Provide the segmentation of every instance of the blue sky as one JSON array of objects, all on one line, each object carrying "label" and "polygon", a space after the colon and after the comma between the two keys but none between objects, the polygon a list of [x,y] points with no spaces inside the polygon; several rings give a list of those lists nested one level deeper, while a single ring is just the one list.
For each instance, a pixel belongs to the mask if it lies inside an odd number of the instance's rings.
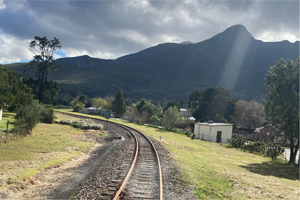
[{"label": "blue sky", "polygon": [[183,1],[177,0],[160,1],[138,0],[126,0],[111,1],[95,0],[91,1],[65,0],[48,1],[44,0],[0,0],[0,63],[10,63],[30,60],[33,55],[29,47],[29,42],[36,36],[46,36],[49,40],[58,37],[63,47],[58,53],[58,57],[87,55],[107,59],[114,59],[124,55],[130,54],[161,43],[170,42],[179,43],[183,41],[199,42],[209,38],[223,31],[232,25],[243,24],[252,35],[257,39],[265,41],[277,41],[288,40],[292,42],[299,40],[299,1],[295,0],[276,1],[270,0],[241,0],[237,1],[219,0],[204,1],[188,0]]}]

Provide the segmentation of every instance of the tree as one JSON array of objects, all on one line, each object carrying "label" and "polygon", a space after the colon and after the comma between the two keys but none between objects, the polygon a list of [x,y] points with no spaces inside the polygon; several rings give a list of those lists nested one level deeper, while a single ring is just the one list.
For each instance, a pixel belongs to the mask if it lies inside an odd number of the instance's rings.
[{"label": "tree", "polygon": [[193,107],[197,108],[201,100],[202,100],[203,94],[200,90],[194,90],[189,97],[188,107],[190,108]]},{"label": "tree", "polygon": [[193,115],[196,119],[197,120],[203,121],[212,120],[218,122],[226,122],[231,114],[227,113],[230,109],[227,108],[231,105],[231,91],[222,87],[217,87],[219,88],[208,88],[203,92],[203,96],[199,104],[198,108],[194,111]]},{"label": "tree", "polygon": [[168,102],[164,109],[164,111],[169,109],[167,108],[173,107],[177,107],[178,111],[181,107],[181,106],[177,101],[173,100],[169,102]]},{"label": "tree", "polygon": [[57,94],[59,90],[58,83],[55,84],[54,82],[49,83],[48,79],[48,75],[52,74],[50,73],[55,73],[56,69],[60,66],[55,65],[54,54],[55,51],[62,48],[59,39],[55,38],[53,40],[49,40],[45,37],[41,37],[35,36],[34,41],[33,39],[30,43],[30,47],[33,48],[38,47],[40,52],[40,54],[33,53],[35,54],[32,61],[27,65],[25,67],[25,71],[29,72],[29,71],[33,70],[35,78],[35,80],[31,80],[32,85],[35,85],[34,90],[35,95],[39,98],[39,102],[45,102],[45,96],[47,95],[44,93],[54,86],[55,89]]},{"label": "tree", "polygon": [[155,114],[150,117],[150,122],[155,125],[158,125],[160,121],[160,118]]},{"label": "tree", "polygon": [[175,126],[182,122],[183,120],[181,114],[176,106],[172,107],[169,107],[165,112],[163,115],[162,124],[167,130],[173,130]]},{"label": "tree", "polygon": [[126,109],[126,105],[124,101],[123,93],[121,89],[119,89],[116,94],[115,99],[112,103],[112,111],[116,112],[117,115],[121,116],[125,113]]},{"label": "tree", "polygon": [[[33,99],[33,97],[32,90],[28,87],[21,81],[20,76],[18,73],[7,68],[2,68],[0,64],[0,110],[2,110],[2,105],[7,104],[11,107],[16,107],[20,105],[26,105],[30,104]],[[2,116],[1,114],[0,119],[1,121]]]},{"label": "tree", "polygon": [[272,67],[270,69],[266,75],[266,81],[265,86],[268,92],[264,100],[266,114],[272,124],[276,125],[280,130],[284,132],[285,137],[290,140],[290,163],[295,163],[295,159],[299,148],[299,58],[295,61],[288,59],[287,63],[285,60],[281,59]]},{"label": "tree", "polygon": [[95,107],[98,111],[99,109],[100,108],[105,108],[105,110],[108,106],[107,102],[103,99],[99,97],[95,99],[94,99],[92,103],[93,107]]},{"label": "tree", "polygon": [[86,104],[88,99],[86,95],[81,95],[78,100],[79,101],[84,102],[82,103]]},{"label": "tree", "polygon": [[250,129],[254,130],[254,129],[259,127],[264,123],[265,119],[265,115],[264,106],[261,104],[253,100],[249,102],[242,100],[240,100],[235,103],[235,109],[232,118],[235,122],[239,124],[244,128],[249,130]]}]

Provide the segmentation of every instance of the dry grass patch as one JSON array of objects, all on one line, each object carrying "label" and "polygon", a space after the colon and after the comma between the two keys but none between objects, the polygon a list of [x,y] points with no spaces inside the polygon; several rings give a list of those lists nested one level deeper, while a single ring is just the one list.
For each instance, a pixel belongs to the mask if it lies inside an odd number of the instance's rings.
[{"label": "dry grass patch", "polygon": [[42,170],[48,167],[58,166],[62,163],[67,161],[74,157],[78,156],[81,154],[94,144],[93,142],[84,142],[74,139],[78,136],[84,134],[81,130],[73,128],[69,126],[65,126],[54,124],[38,124],[36,128],[33,131],[32,135],[27,136],[16,141],[11,142],[7,144],[0,144],[0,189],[12,184],[14,184],[34,176]]}]

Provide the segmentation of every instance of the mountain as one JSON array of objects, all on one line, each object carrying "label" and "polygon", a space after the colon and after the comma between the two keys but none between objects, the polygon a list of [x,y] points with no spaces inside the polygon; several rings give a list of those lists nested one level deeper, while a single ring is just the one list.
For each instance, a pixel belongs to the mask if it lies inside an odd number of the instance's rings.
[{"label": "mountain", "polygon": [[[136,53],[124,56],[114,60],[109,60],[94,58],[87,56],[57,59],[57,63],[64,68],[51,77],[62,85],[61,92],[67,92],[73,95],[80,90],[89,97],[104,96],[109,94],[114,95],[120,87],[123,91],[125,98],[139,99],[143,97],[151,99],[173,99],[178,100],[187,99],[188,95],[194,90],[198,89],[203,90],[209,87],[216,87],[221,86],[231,89],[233,97],[240,99],[261,101],[266,92],[263,87],[265,75],[271,66],[272,66],[281,58],[286,60],[289,58],[295,60],[299,54],[299,41],[292,43],[287,41],[275,42],[265,42],[255,39],[247,30],[243,25],[235,25],[216,35],[209,39],[198,43],[184,42],[179,44],[175,43],[166,43],[151,47]],[[5,65],[20,72],[23,71],[24,64]]]}]

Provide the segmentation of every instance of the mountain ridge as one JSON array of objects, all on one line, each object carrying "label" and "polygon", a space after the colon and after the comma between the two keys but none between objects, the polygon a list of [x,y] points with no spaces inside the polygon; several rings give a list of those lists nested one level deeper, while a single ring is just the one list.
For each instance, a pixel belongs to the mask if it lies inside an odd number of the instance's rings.
[{"label": "mountain ridge", "polygon": [[250,100],[252,99],[260,101],[266,92],[263,87],[264,83],[264,78],[270,66],[272,66],[281,58],[287,59],[288,58],[295,60],[299,54],[299,41],[292,43],[288,41],[272,42],[264,42],[260,40],[256,40],[247,30],[243,25],[235,25],[212,37],[206,40],[188,45],[184,45],[179,43],[165,43],[150,47],[135,53],[108,60],[107,59],[93,58],[87,55],[70,58],[63,58],[57,59],[57,64],[62,65],[63,69],[51,77],[61,83],[62,92],[67,92],[73,95],[80,90],[90,97],[110,95],[114,95],[118,88],[122,88],[125,98],[131,98],[138,99],[143,97],[151,99],[161,99],[165,98],[179,100],[186,99],[191,92],[196,89],[204,90],[208,87],[216,87],[221,86],[231,89],[233,96],[240,99]]}]

